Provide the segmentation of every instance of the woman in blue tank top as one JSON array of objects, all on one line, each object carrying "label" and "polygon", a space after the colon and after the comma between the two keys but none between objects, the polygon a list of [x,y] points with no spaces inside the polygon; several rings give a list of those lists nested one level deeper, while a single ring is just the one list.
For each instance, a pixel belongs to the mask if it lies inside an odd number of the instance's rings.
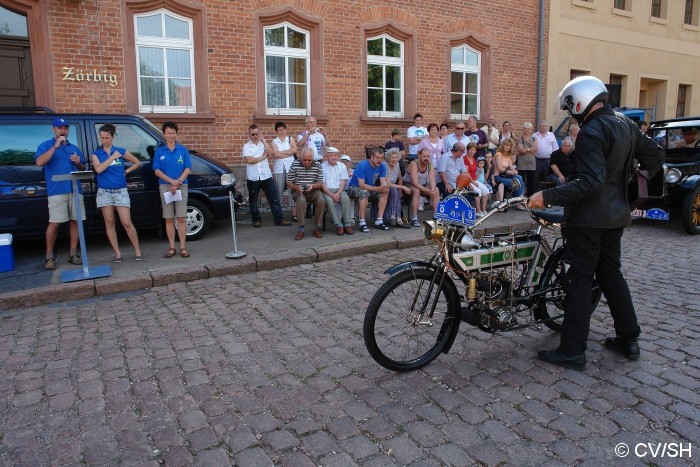
[{"label": "woman in blue tank top", "polygon": [[[113,263],[122,263],[122,258],[118,243],[115,225],[115,209],[124,228],[134,248],[134,260],[139,261],[143,260],[136,229],[131,221],[130,208],[130,203],[125,174],[138,169],[141,163],[136,157],[123,148],[115,147],[112,143],[117,130],[111,123],[100,126],[99,133],[101,145],[91,156],[92,168],[95,173],[98,187],[97,196],[97,206],[101,211],[104,219],[107,237],[114,251]],[[124,161],[131,162],[131,166],[125,169]]]}]

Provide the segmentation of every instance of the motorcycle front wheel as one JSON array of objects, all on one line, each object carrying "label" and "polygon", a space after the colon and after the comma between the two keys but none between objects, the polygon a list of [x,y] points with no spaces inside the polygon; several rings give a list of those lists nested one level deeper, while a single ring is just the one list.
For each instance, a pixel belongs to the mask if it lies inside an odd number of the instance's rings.
[{"label": "motorcycle front wheel", "polygon": [[[547,327],[555,331],[560,332],[562,327],[564,308],[565,291],[563,287],[565,276],[569,266],[567,260],[565,247],[561,247],[551,256],[549,261],[544,270],[539,286],[536,291],[547,290],[544,294],[540,296],[535,313],[535,318],[544,322]],[[594,310],[598,306],[602,293],[594,278],[593,286],[591,292],[591,305]]]},{"label": "motorcycle front wheel", "polygon": [[[425,366],[437,357],[446,345],[455,327],[459,325],[459,297],[452,281],[445,280],[439,290],[440,274],[428,269],[408,269],[392,276],[380,287],[369,303],[364,320],[363,332],[366,348],[374,360],[382,366],[393,371],[404,372],[415,370]],[[435,311],[430,318],[431,309]]]}]

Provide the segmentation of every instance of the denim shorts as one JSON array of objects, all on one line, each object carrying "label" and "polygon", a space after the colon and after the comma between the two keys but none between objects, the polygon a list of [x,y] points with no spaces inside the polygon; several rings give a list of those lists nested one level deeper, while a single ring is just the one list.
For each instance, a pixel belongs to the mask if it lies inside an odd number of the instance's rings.
[{"label": "denim shorts", "polygon": [[113,189],[98,188],[96,200],[97,208],[108,207],[106,206],[125,207],[130,208],[130,199],[127,188]]}]

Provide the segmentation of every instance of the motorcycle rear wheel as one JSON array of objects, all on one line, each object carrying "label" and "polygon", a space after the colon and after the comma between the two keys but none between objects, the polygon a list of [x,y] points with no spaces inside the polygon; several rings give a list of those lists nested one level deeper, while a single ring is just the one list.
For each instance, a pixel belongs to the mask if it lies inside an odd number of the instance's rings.
[{"label": "motorcycle rear wheel", "polygon": [[[554,252],[544,270],[540,283],[536,291],[544,289],[549,289],[544,295],[540,297],[535,312],[535,319],[542,320],[547,327],[555,331],[560,332],[562,327],[564,308],[565,293],[563,286],[566,271],[568,266],[565,247],[561,247]],[[591,292],[591,305],[594,310],[597,306],[602,294],[600,288],[594,280]]]},{"label": "motorcycle rear wheel", "polygon": [[[418,369],[428,364],[439,355],[449,340],[455,326],[459,326],[459,296],[452,282],[446,280],[438,291],[439,278],[430,286],[436,272],[428,269],[408,269],[392,276],[380,287],[369,303],[364,320],[363,332],[365,345],[372,358],[382,366],[392,371],[405,372]],[[436,297],[437,301],[433,317],[428,320],[427,316]],[[424,313],[423,317],[419,320],[420,313]]]}]

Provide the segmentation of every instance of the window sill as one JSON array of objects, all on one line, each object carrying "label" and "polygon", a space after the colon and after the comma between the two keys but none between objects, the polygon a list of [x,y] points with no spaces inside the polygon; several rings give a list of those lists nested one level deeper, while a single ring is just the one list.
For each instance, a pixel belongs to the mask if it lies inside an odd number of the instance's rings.
[{"label": "window sill", "polygon": [[649,21],[652,24],[657,24],[665,26],[669,25],[668,24],[668,19],[666,18],[660,18],[652,16],[650,16]]},{"label": "window sill", "polygon": [[408,124],[408,126],[413,125],[414,121],[412,118],[398,117],[376,117],[360,116],[360,122],[363,124]]},{"label": "window sill", "polygon": [[700,31],[700,27],[696,25],[689,24],[685,24],[685,22],[682,26],[682,29],[690,31],[696,32]]},{"label": "window sill", "polygon": [[594,2],[582,0],[572,0],[572,5],[574,6],[581,7],[589,9],[596,9]]},{"label": "window sill", "polygon": [[153,113],[139,112],[138,114],[150,120],[165,121],[182,122],[205,123],[214,123],[216,118],[214,114],[210,113]]},{"label": "window sill", "polygon": [[[253,121],[256,123],[269,123],[273,124],[278,121],[282,121],[286,124],[295,123],[300,123],[303,125],[307,116],[305,115],[277,115],[253,114]],[[317,126],[328,126],[329,117],[324,115],[320,116],[313,115],[317,122]]]},{"label": "window sill", "polygon": [[633,18],[634,16],[633,12],[628,10],[618,9],[613,7],[612,12],[613,15],[623,16],[629,18]]}]

